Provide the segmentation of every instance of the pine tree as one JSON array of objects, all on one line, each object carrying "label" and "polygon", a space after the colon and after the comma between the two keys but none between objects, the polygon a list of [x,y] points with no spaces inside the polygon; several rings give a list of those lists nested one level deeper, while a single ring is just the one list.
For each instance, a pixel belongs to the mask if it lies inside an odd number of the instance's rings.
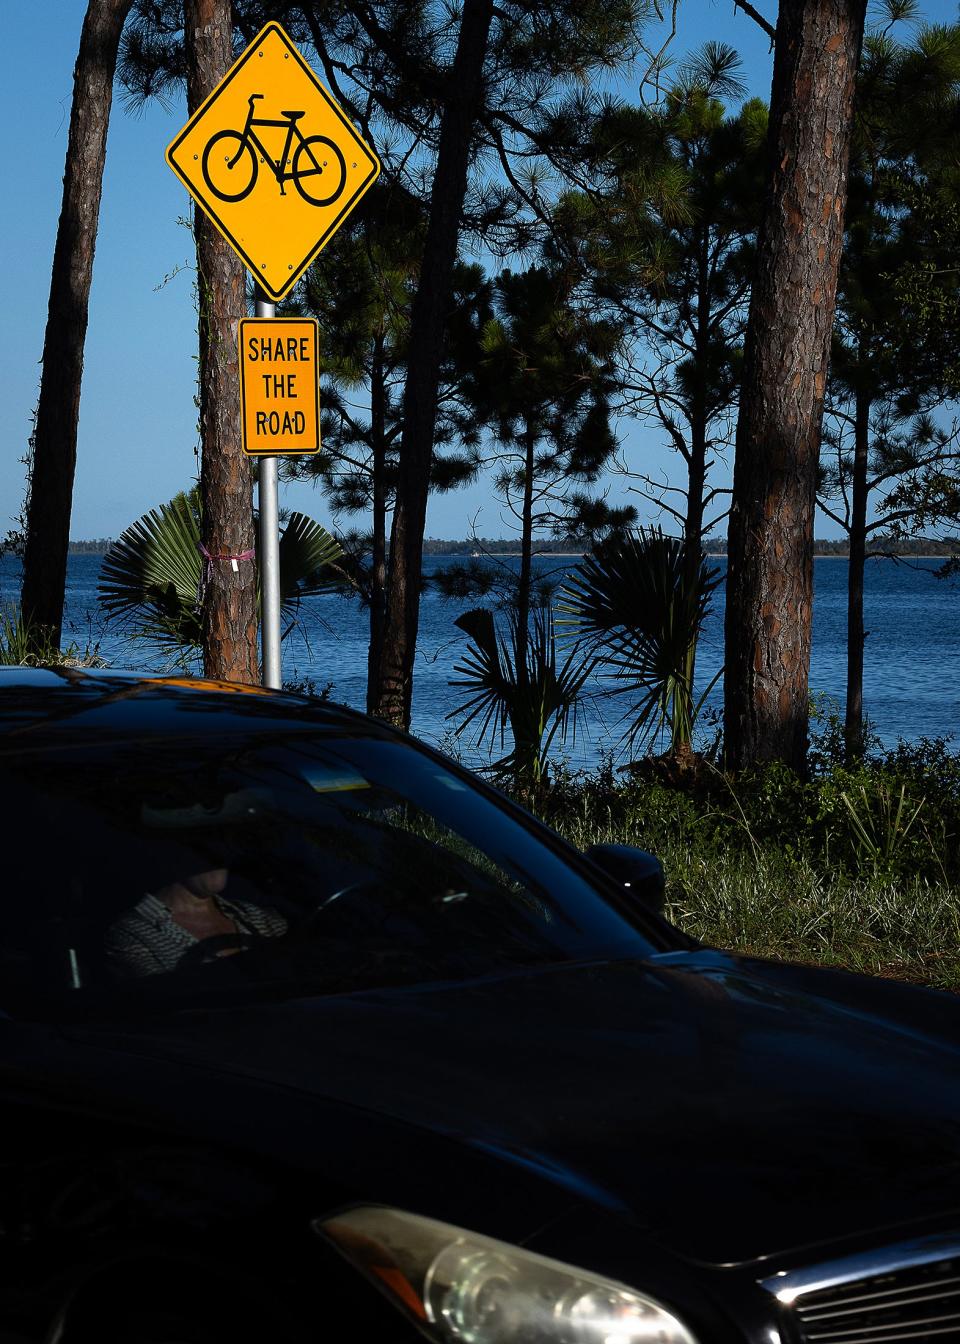
[{"label": "pine tree", "polygon": [[[926,27],[905,47],[891,37],[890,26],[904,14],[899,0],[887,9],[885,28],[867,37],[859,80],[845,243],[840,273],[819,499],[821,510],[849,536],[845,737],[851,759],[863,751],[864,584],[868,538],[910,520],[904,500],[915,483],[922,498],[923,484],[959,460],[955,434],[939,422],[937,412],[958,393],[955,347],[942,323],[912,322],[905,290],[919,263],[934,278],[941,302],[956,305],[955,240],[949,228],[950,171],[944,180],[944,154],[936,147],[944,123],[956,118],[960,102],[960,28]],[[918,176],[927,181],[940,177],[940,206],[930,211],[931,193],[919,189]]]},{"label": "pine tree", "polygon": [[[199,207],[194,209],[194,229],[197,247],[200,345],[199,386],[201,445],[201,516],[203,544],[207,558],[203,603],[204,672],[209,677],[246,683],[258,683],[256,577],[253,559],[252,471],[241,447],[238,360],[235,325],[246,310],[244,269],[239,259]],[[188,109],[192,115],[222,79],[233,60],[233,32],[230,0],[186,0],[184,8]],[[225,562],[225,557],[243,557]]]},{"label": "pine tree", "polygon": [[725,630],[725,748],[727,765],[735,769],[779,758],[801,771],[805,769],[809,714],[809,673],[813,564],[813,524],[822,416],[842,238],[855,83],[864,23],[865,0],[781,0],[777,27],[768,144],[769,188],[758,241],[758,263],[752,292],[738,422],[730,525]]},{"label": "pine tree", "polygon": [[767,110],[759,100],[748,101],[736,115],[725,112],[723,100],[741,92],[736,52],[710,43],[684,69],[659,106],[612,108],[598,123],[595,149],[611,182],[598,202],[594,199],[585,232],[600,225],[599,235],[589,244],[587,257],[596,300],[614,309],[632,339],[624,344],[622,408],[658,428],[683,463],[684,484],[666,486],[638,464],[629,473],[638,488],[676,521],[695,566],[705,537],[725,519],[727,489],[708,479],[716,457],[731,447],[760,206]]},{"label": "pine tree", "polygon": [[617,446],[610,422],[610,398],[616,387],[615,357],[620,331],[612,322],[588,317],[571,302],[570,282],[563,272],[536,265],[521,273],[503,271],[494,284],[493,315],[481,332],[476,368],[465,384],[465,395],[475,422],[489,427],[496,445],[495,488],[518,523],[520,538],[520,569],[512,607],[516,611],[518,676],[525,676],[532,593],[532,557],[537,533],[564,536],[582,534],[586,525],[592,534],[630,524],[636,517],[632,507],[613,509],[583,488],[595,485]]},{"label": "pine tree", "polygon": [[114,78],[122,29],[131,7],[131,0],[88,0],[76,65],[61,209],[55,245],[42,363],[43,369],[31,452],[21,604],[23,614],[40,643],[58,648],[62,625],[84,349]]},{"label": "pine tree", "polygon": [[[411,306],[419,278],[425,224],[423,204],[395,183],[374,188],[362,209],[321,254],[296,294],[295,307],[320,321],[323,373],[323,451],[315,457],[289,460],[284,474],[320,482],[336,515],[369,516],[369,531],[347,539],[352,576],[370,613],[367,698],[368,710],[380,703],[379,676],[385,614],[388,527],[396,490],[402,414],[402,396],[409,352]],[[465,371],[459,359],[477,344],[477,328],[489,306],[489,288],[479,267],[459,263],[455,269],[453,303],[447,317],[431,480],[432,490],[454,489],[473,479],[480,462],[475,453],[462,447],[459,393]]]}]

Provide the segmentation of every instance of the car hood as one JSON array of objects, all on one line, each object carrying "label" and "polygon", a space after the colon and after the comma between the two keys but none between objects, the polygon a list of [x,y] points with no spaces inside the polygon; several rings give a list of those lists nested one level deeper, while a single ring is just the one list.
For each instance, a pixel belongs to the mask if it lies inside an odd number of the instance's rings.
[{"label": "car hood", "polygon": [[679,1255],[711,1264],[730,1264],[947,1213],[960,1205],[960,1005],[947,996],[846,976],[702,952],[631,961],[568,966],[456,985],[403,987],[177,1017],[128,1030],[110,1046],[279,1085],[402,1121],[494,1156],[628,1219]]}]

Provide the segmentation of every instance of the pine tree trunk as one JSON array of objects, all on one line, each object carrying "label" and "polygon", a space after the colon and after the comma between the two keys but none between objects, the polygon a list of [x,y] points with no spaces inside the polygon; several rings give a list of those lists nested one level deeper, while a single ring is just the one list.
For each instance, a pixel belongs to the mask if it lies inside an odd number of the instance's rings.
[{"label": "pine tree trunk", "polygon": [[865,0],[781,0],[776,42],[769,139],[771,181],[758,246],[758,264],[752,295],[738,426],[730,528],[726,609],[725,738],[726,763],[733,770],[780,758],[801,772],[805,767],[809,713],[809,668],[813,571],[812,542],[820,432],[842,238],[854,90],[863,29]]},{"label": "pine tree trunk", "polygon": [[535,436],[528,423],[523,435],[524,457],[524,480],[521,516],[521,551],[517,593],[517,618],[518,628],[516,676],[518,686],[525,687],[528,683],[528,659],[532,574],[533,507]]},{"label": "pine tree trunk", "polygon": [[848,762],[855,760],[863,754],[863,674],[865,637],[863,612],[868,490],[869,423],[870,398],[862,389],[857,391],[855,409],[854,453],[851,487],[851,509],[849,539],[847,633],[847,680],[845,714],[845,743]]},{"label": "pine tree trunk", "polygon": [[380,673],[385,621],[386,579],[386,399],[383,339],[379,334],[375,343],[371,377],[372,512],[372,549],[370,595],[370,629],[368,653],[367,712],[374,713],[379,705],[380,691]]},{"label": "pine tree trunk", "polygon": [[[684,524],[684,560],[685,582],[690,586],[698,584],[703,545],[704,496],[707,473],[708,389],[710,358],[711,297],[708,230],[704,230],[700,238],[697,281],[697,314],[694,335],[695,357],[691,372],[692,384],[690,407],[690,453],[687,463],[687,506]],[[696,640],[689,647],[686,662],[686,674],[692,708],[696,660]]]},{"label": "pine tree trunk", "polygon": [[[228,559],[254,550],[251,469],[241,449],[237,325],[246,310],[244,269],[239,259],[199,208],[193,215],[198,259],[200,424],[201,428],[201,528],[204,547],[209,554],[203,606],[203,651],[205,676],[255,685],[259,680],[257,646],[256,570],[252,559]],[[188,106],[191,115],[215,87],[233,62],[231,0],[184,0]]]},{"label": "pine tree trunk", "polygon": [[[691,455],[688,465],[688,503],[684,529],[684,583],[689,592],[699,584],[700,570],[703,552],[703,521],[704,513],[703,496],[706,478],[706,426],[693,424],[691,436]],[[674,723],[682,726],[682,732],[674,735],[671,750],[680,751],[692,748],[693,708],[696,702],[695,689],[697,642],[698,636],[694,636],[687,650],[684,667],[687,698],[683,715],[675,715]]]},{"label": "pine tree trunk", "polygon": [[441,127],[427,231],[419,282],[411,316],[410,341],[398,483],[391,537],[387,605],[377,714],[390,722],[409,727],[411,710],[414,660],[418,628],[423,541],[432,457],[441,356],[467,178],[472,132],[482,93],[482,74],[493,13],[493,0],[464,0],[457,50],[449,76],[448,93]]},{"label": "pine tree trunk", "polygon": [[113,86],[120,36],[133,0],[90,0],[84,20],[76,64],[61,208],[54,253],[42,362],[43,370],[33,440],[21,606],[24,617],[34,625],[37,648],[47,642],[59,647],[62,627],[84,348]]}]

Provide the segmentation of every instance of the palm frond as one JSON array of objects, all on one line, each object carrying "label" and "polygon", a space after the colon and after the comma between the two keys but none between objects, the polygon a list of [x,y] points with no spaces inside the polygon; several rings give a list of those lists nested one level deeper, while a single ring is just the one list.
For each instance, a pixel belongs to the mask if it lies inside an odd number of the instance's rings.
[{"label": "palm frond", "polygon": [[523,783],[540,783],[546,772],[552,743],[575,734],[577,710],[593,667],[592,659],[584,659],[575,647],[558,663],[556,636],[551,612],[540,608],[534,613],[526,644],[525,665],[521,667],[521,634],[517,613],[511,613],[506,631],[498,630],[492,611],[478,607],[461,615],[454,623],[468,635],[471,643],[455,669],[460,678],[449,683],[468,692],[465,701],[447,716],[461,719],[455,731],[459,735],[477,724],[476,743],[505,746],[508,729],[513,741],[512,749],[494,764],[493,770]]},{"label": "palm frond", "polygon": [[[199,600],[203,570],[199,492],[196,487],[144,515],[123,532],[104,557],[98,587],[98,600],[109,622],[122,625],[155,646],[165,656],[181,661],[195,657],[202,646],[202,619]],[[337,542],[322,526],[300,512],[291,513],[279,545],[281,609],[288,625],[295,620],[301,598],[323,591],[329,586],[332,565],[343,554]]]},{"label": "palm frond", "polygon": [[125,530],[104,556],[98,587],[98,599],[108,621],[130,626],[166,654],[200,648],[202,627],[197,601],[202,572],[198,490],[176,495],[170,502],[148,512]]},{"label": "palm frond", "polygon": [[279,552],[281,591],[281,603],[285,609],[297,604],[302,597],[329,591],[333,577],[331,568],[343,555],[342,549],[334,537],[316,521],[295,510],[290,515],[280,541]]},{"label": "palm frond", "polygon": [[689,745],[698,706],[694,704],[692,681],[696,643],[709,607],[711,594],[719,583],[719,571],[708,567],[702,555],[696,568],[690,566],[683,540],[665,535],[659,529],[639,530],[635,533],[613,537],[597,544],[574,570],[559,594],[557,624],[590,649],[599,666],[615,681],[610,693],[631,695],[626,738],[631,748],[668,729],[672,751]]}]

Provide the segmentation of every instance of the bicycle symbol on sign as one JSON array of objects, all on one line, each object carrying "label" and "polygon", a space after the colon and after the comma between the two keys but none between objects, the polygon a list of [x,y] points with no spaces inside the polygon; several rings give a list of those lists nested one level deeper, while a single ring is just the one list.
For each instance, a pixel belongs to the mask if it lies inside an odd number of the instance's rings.
[{"label": "bicycle symbol on sign", "polygon": [[[302,111],[281,111],[282,120],[258,119],[254,117],[254,102],[264,94],[252,94],[249,98],[249,110],[243,131],[223,130],[214,134],[204,148],[201,165],[203,178],[212,193],[224,202],[235,203],[244,200],[256,186],[260,161],[267,164],[277,180],[281,195],[285,195],[284,183],[292,180],[302,199],[313,206],[326,206],[336,201],[343,192],[346,180],[346,167],[343,155],[335,143],[323,135],[304,137],[296,122],[306,114]],[[255,132],[254,126],[287,129],[283,151],[275,161]],[[291,159],[291,149],[295,139],[297,143]]]}]

